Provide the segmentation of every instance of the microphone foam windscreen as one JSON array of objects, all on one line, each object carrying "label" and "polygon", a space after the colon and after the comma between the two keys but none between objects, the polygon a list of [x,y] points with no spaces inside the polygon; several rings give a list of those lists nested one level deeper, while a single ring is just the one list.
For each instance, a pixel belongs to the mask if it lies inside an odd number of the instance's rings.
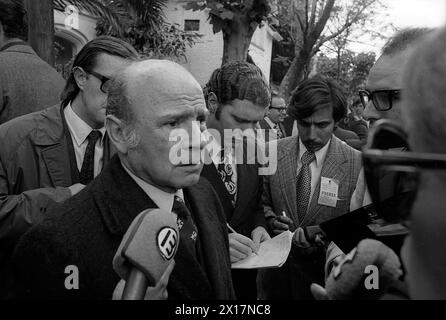
[{"label": "microphone foam windscreen", "polygon": [[[358,246],[349,253],[341,264],[334,268],[327,280],[325,288],[330,299],[337,300],[364,299],[369,300],[378,299],[402,274],[401,265],[398,256],[388,247],[381,242],[370,239],[365,239],[358,244]],[[365,271],[374,266],[378,272],[377,276],[377,288],[367,288],[365,284],[366,278],[370,275]]]},{"label": "microphone foam windscreen", "polygon": [[132,223],[123,238],[113,260],[113,268],[123,280],[127,280],[130,273],[131,268],[135,267],[144,273],[149,281],[149,285],[154,286],[158,281],[171,261],[174,257],[179,244],[179,235],[176,217],[170,212],[157,209],[150,209],[144,211],[137,216]]}]

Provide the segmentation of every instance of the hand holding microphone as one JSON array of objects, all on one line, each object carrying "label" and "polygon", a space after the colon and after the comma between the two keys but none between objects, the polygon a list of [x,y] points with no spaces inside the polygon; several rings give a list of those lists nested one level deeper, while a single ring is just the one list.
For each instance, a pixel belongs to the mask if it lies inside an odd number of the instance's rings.
[{"label": "hand holding microphone", "polygon": [[[158,282],[155,287],[148,287],[145,294],[144,300],[168,300],[168,294],[167,287],[170,276],[173,270],[175,265],[175,261],[173,260],[169,265],[164,273]],[[127,281],[121,280],[118,284],[113,294],[113,300],[121,300],[123,296],[124,290]]]},{"label": "hand holding microphone", "polygon": [[[315,298],[319,300],[349,300],[353,299],[368,300],[372,300],[379,299],[399,278],[402,274],[401,265],[398,256],[388,247],[379,241],[370,239],[365,239],[358,244],[358,246],[345,256],[340,264],[333,268],[326,282],[325,288],[316,284],[312,284],[311,290]],[[367,288],[365,285],[365,280],[369,274],[365,271],[371,266],[375,267],[378,272],[377,277],[378,284],[377,288]]]},{"label": "hand holding microphone", "polygon": [[[153,210],[146,210],[139,214],[132,223],[124,236],[113,261],[113,265],[114,269],[125,282],[124,289],[122,284],[118,285],[115,291],[114,297],[122,296],[122,300],[140,300],[150,298],[167,298],[167,294],[166,289],[170,275],[174,267],[173,259],[178,248],[179,242],[179,235],[176,218],[172,213],[158,209]],[[122,289],[122,295],[119,294]]]}]

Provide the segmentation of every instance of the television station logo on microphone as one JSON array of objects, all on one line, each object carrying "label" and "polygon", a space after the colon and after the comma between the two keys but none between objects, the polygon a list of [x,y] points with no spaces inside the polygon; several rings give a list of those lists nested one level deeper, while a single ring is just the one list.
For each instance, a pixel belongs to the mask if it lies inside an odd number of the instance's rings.
[{"label": "television station logo on microphone", "polygon": [[157,244],[162,256],[168,261],[172,259],[175,254],[178,244],[178,242],[179,238],[178,233],[174,228],[168,227],[163,227],[159,232],[157,238]]}]

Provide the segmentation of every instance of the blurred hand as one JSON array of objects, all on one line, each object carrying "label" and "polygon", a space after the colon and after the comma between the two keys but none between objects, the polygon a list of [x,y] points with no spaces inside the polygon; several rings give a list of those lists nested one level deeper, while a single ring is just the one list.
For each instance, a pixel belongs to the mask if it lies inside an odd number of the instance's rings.
[{"label": "blurred hand", "polygon": [[311,244],[307,241],[303,228],[301,228],[299,227],[296,231],[293,237],[293,241],[298,247],[306,249],[311,247]]},{"label": "blurred hand", "polygon": [[255,254],[258,250],[258,248],[252,240],[240,234],[235,233],[231,233],[228,235],[229,239],[230,255],[231,263],[238,262],[236,261],[242,260],[249,256],[254,252]]},{"label": "blurred hand", "polygon": [[69,189],[71,193],[72,196],[76,195],[78,193],[86,187],[85,185],[79,183],[74,185],[73,185],[69,187]]},{"label": "blurred hand", "polygon": [[329,298],[325,289],[325,288],[317,284],[313,283],[311,285],[311,290],[313,297],[317,300],[329,300]]},{"label": "blurred hand", "polygon": [[270,237],[268,233],[264,227],[260,226],[252,230],[251,237],[256,247],[259,248],[260,244],[261,243],[270,239]]},{"label": "blurred hand", "polygon": [[[173,270],[175,265],[175,261],[172,261],[166,269],[155,287],[148,287],[145,295],[144,300],[167,300],[168,298],[167,286],[169,281],[170,276]],[[127,283],[123,280],[121,280],[116,287],[113,294],[113,300],[121,300],[124,291],[125,283]]]},{"label": "blurred hand", "polygon": [[270,218],[268,221],[270,230],[271,230],[274,235],[277,235],[282,233],[285,231],[294,231],[295,227],[293,220],[287,217],[283,216],[277,216],[273,218]]}]

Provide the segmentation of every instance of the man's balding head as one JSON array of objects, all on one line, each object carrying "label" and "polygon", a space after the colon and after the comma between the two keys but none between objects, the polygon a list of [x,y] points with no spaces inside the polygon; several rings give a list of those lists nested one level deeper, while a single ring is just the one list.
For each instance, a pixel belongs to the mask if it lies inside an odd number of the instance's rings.
[{"label": "man's balding head", "polygon": [[138,177],[155,186],[169,192],[194,184],[198,181],[202,168],[202,164],[198,162],[191,164],[175,164],[171,158],[171,150],[179,145],[176,139],[172,141],[171,134],[173,130],[182,130],[192,139],[185,149],[189,153],[200,154],[205,145],[200,134],[205,130],[206,110],[204,97],[200,86],[193,76],[181,66],[173,62],[160,60],[148,60],[134,63],[124,69],[116,78],[116,82],[109,91],[109,95],[107,111],[107,129],[112,141],[117,148],[122,161],[126,167]]},{"label": "man's balding head", "polygon": [[[430,29],[420,28],[402,30],[390,39],[384,47],[382,54],[370,71],[366,85],[366,90],[372,93],[381,90],[402,90],[402,80],[404,67],[407,62],[414,47],[418,41],[431,31]],[[393,101],[393,105],[391,109],[387,111],[378,111],[370,100],[366,107],[363,114],[364,118],[373,122],[382,118],[390,119],[401,122],[401,102],[397,99]]]},{"label": "man's balding head", "polygon": [[107,115],[113,115],[129,124],[134,125],[136,120],[135,111],[130,107],[133,105],[141,105],[141,100],[148,98],[150,102],[150,107],[154,107],[167,99],[177,98],[177,94],[188,88],[196,93],[197,97],[203,95],[200,85],[188,71],[176,63],[165,60],[146,60],[133,63],[123,69],[119,72],[109,93],[107,109]]}]

